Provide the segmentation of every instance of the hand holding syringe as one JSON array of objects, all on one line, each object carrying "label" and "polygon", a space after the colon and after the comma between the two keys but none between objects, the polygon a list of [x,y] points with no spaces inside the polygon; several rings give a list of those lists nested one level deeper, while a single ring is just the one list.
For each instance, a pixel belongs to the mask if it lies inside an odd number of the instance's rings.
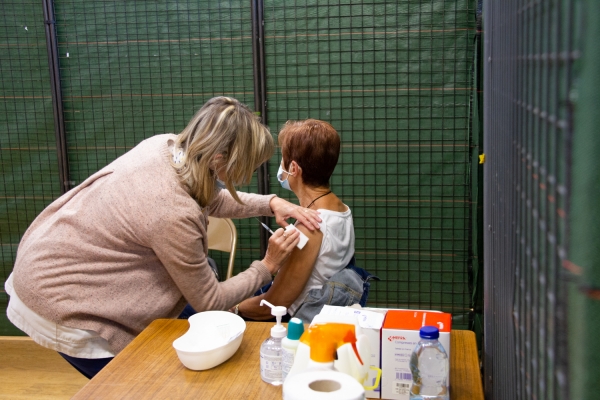
[{"label": "hand holding syringe", "polygon": [[[308,237],[302,232],[299,230],[293,225],[289,224],[285,229],[288,233],[294,230],[298,231],[300,235],[300,241],[297,245],[298,248],[301,249],[305,246],[308,241]],[[274,234],[274,232],[264,223],[257,218],[256,218],[265,229],[272,234]]]}]

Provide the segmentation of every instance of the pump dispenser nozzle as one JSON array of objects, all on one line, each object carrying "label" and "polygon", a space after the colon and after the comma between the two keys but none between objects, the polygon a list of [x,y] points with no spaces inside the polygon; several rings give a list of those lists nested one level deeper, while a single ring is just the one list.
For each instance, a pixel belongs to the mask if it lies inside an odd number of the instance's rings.
[{"label": "pump dispenser nozzle", "polygon": [[282,315],[283,317],[287,312],[286,307],[280,306],[275,306],[264,299],[260,301],[260,305],[268,305],[271,309],[271,314],[276,317],[277,324],[271,328],[271,336],[277,338],[282,338],[286,336],[287,329],[281,324]]}]

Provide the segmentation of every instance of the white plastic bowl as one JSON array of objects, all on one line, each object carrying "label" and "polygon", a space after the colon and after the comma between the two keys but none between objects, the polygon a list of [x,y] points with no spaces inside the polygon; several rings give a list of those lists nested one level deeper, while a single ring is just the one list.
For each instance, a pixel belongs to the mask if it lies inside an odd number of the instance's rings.
[{"label": "white plastic bowl", "polygon": [[186,333],[174,341],[173,345],[182,364],[192,370],[204,370],[212,368],[228,360],[237,350],[241,344],[246,326],[245,321],[240,317],[230,312],[222,311],[208,311],[195,314],[188,318],[190,327]]}]

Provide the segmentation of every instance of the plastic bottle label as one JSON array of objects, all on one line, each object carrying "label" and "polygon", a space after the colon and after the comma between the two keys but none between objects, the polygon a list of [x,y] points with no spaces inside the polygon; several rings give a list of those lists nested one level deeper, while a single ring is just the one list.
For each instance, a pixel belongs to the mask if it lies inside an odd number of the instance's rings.
[{"label": "plastic bottle label", "polygon": [[260,353],[260,371],[262,377],[268,380],[282,380],[282,358],[277,356],[271,356]]}]

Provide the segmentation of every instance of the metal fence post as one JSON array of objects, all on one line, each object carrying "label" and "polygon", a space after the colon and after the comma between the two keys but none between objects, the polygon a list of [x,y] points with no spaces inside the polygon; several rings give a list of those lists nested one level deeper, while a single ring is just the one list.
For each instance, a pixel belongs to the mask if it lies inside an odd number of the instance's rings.
[{"label": "metal fence post", "polygon": [[59,173],[61,193],[67,192],[70,188],[66,138],[66,133],[64,121],[63,106],[61,90],[59,59],[58,46],[56,34],[56,24],[54,10],[53,0],[43,0],[44,18],[48,58],[48,63],[50,71],[50,78],[56,141],[57,155],[59,167]]}]

